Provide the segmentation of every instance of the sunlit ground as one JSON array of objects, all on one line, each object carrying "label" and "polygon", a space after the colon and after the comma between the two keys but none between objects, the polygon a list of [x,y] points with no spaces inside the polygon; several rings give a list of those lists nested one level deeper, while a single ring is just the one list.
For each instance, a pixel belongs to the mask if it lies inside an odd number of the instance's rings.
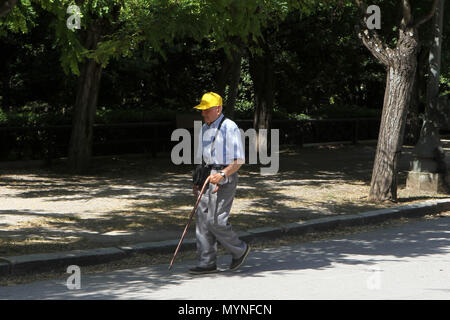
[{"label": "sunlit ground", "polygon": [[[64,173],[64,167],[62,163],[50,169],[4,170],[0,178],[0,256],[97,247],[104,246],[103,240],[108,236],[108,245],[130,243],[139,239],[134,235],[153,232],[152,237],[171,238],[181,232],[193,207],[195,200],[191,192],[191,165],[172,166],[169,156],[161,155],[155,159],[142,156],[129,156],[95,159],[91,173],[84,175],[71,175]],[[241,168],[237,193],[234,201],[230,222],[236,231],[308,220],[327,216],[353,214],[383,208],[448,197],[444,194],[420,193],[405,189],[406,173],[409,158],[403,157],[399,179],[399,202],[371,203],[367,199],[375,149],[375,145],[341,146],[343,145],[300,149],[287,148],[280,151],[280,168],[276,175],[262,176],[258,165],[246,165]]]}]

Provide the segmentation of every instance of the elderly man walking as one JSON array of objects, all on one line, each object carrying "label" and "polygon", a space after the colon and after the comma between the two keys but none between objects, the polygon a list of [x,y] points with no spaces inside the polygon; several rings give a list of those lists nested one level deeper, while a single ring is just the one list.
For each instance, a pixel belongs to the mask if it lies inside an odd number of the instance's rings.
[{"label": "elderly man walking", "polygon": [[[204,94],[199,105],[193,108],[200,110],[205,121],[199,139],[199,155],[203,160],[203,167],[207,166],[211,169],[209,186],[206,190],[198,206],[196,224],[196,234],[199,262],[197,266],[188,271],[192,274],[200,274],[217,272],[216,260],[217,252],[217,242],[221,244],[223,248],[231,254],[232,258],[230,270],[236,270],[242,265],[250,250],[250,246],[238,238],[228,221],[229,216],[236,190],[238,179],[237,172],[244,162],[245,158],[239,127],[231,120],[226,118],[222,113],[222,99],[217,93],[209,92]],[[198,181],[194,181],[194,194],[198,196],[199,190],[202,186]]]}]

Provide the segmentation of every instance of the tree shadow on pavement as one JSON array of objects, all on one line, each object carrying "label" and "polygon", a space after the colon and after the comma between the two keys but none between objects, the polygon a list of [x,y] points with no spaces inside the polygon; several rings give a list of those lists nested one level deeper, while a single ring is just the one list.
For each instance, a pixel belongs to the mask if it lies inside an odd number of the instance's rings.
[{"label": "tree shadow on pavement", "polygon": [[[432,255],[449,253],[450,244],[450,217],[442,217],[429,220],[422,220],[399,226],[324,240],[252,251],[243,266],[236,272],[225,271],[214,274],[194,277],[187,274],[188,269],[194,265],[196,261],[187,261],[176,263],[172,271],[167,271],[167,265],[161,265],[117,271],[106,274],[86,275],[82,283],[82,289],[69,291],[62,280],[55,282],[37,282],[26,286],[6,287],[0,288],[0,298],[18,299],[166,299],[168,290],[176,289],[186,285],[188,290],[180,291],[179,296],[172,296],[171,299],[195,299],[199,297],[189,286],[199,286],[202,282],[219,281],[230,279],[266,278],[273,274],[281,276],[292,270],[324,270],[335,268],[336,264],[372,266],[383,262],[415,257],[426,257]],[[218,264],[221,269],[227,269],[229,257],[221,256]]]}]

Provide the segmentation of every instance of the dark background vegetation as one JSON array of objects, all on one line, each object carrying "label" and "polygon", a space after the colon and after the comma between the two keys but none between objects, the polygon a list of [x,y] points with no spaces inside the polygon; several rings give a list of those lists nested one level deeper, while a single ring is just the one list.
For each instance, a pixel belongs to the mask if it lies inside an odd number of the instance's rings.
[{"label": "dark background vegetation", "polygon": [[[355,7],[347,7],[340,10],[324,9],[300,20],[294,13],[270,32],[269,46],[274,55],[275,76],[273,120],[368,118],[379,119],[383,102],[385,79],[385,70],[371,55],[358,38],[354,30],[355,20]],[[200,42],[188,38],[175,40],[174,44],[163,48],[166,54],[164,58],[147,47],[142,47],[134,56],[111,61],[107,68],[103,71],[96,118],[96,124],[117,124],[147,122],[171,123],[153,130],[118,128],[112,130],[98,129],[94,144],[120,136],[124,144],[111,145],[105,152],[147,152],[152,139],[166,137],[174,127],[177,114],[190,113],[204,92],[216,90],[216,81],[225,52],[216,50],[208,38]],[[64,73],[60,63],[60,53],[55,41],[55,37],[45,18],[46,13],[38,11],[42,22],[26,34],[5,34],[0,39],[0,126],[1,160],[31,159],[64,155],[64,149],[70,134],[69,129],[35,131],[30,128],[58,125],[70,125],[76,90],[76,76]],[[239,120],[252,120],[254,111],[254,97],[251,77],[249,71],[248,58],[244,55],[234,119]],[[444,31],[441,90],[444,94],[450,92],[450,55],[448,33]],[[421,93],[417,96],[420,114],[423,110],[425,98],[427,46],[423,46],[419,67],[424,70],[419,86]],[[352,132],[354,126],[337,126],[331,134],[336,136],[339,131]],[[372,125],[374,129],[360,137],[376,139],[377,127]],[[130,146],[129,140],[141,138],[141,145]],[[421,36],[429,42],[429,35],[426,27]],[[9,131],[4,128],[21,127],[15,131]],[[414,129],[407,127],[406,134]],[[409,142],[413,142],[416,137],[412,137]],[[287,138],[286,143],[293,142]]]}]

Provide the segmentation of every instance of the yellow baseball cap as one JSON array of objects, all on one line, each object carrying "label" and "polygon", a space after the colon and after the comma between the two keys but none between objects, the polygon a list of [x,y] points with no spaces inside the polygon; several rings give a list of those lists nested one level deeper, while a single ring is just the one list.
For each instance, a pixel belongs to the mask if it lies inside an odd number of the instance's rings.
[{"label": "yellow baseball cap", "polygon": [[209,109],[216,106],[222,106],[222,100],[221,96],[213,92],[208,92],[203,95],[200,104],[194,107],[195,108],[200,110],[204,110]]}]

